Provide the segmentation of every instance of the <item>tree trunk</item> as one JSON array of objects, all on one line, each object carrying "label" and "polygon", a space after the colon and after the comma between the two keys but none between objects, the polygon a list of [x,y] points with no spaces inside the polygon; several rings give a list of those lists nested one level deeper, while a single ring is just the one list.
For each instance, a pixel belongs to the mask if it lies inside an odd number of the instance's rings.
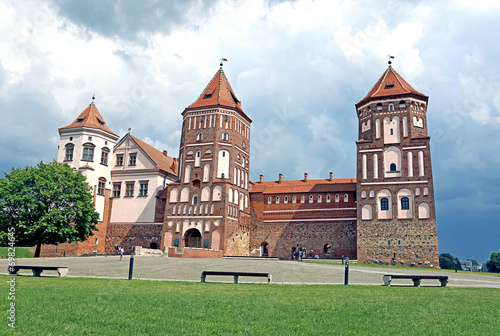
[{"label": "tree trunk", "polygon": [[34,255],[34,258],[39,258],[40,256],[41,249],[41,245],[42,243],[40,242],[38,243],[37,243]]}]

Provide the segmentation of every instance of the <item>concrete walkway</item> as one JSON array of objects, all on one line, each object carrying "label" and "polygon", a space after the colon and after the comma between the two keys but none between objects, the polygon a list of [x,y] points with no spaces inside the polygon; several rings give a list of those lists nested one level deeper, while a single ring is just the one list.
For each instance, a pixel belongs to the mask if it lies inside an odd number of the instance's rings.
[{"label": "concrete walkway", "polygon": [[[199,282],[201,273],[205,270],[220,271],[236,271],[263,272],[272,274],[272,283],[277,284],[344,284],[345,267],[341,265],[333,265],[269,259],[191,259],[145,256],[135,256],[133,279],[140,279]],[[87,277],[127,279],[130,256],[125,256],[121,262],[118,256],[98,256],[96,257],[81,257],[26,259],[16,258],[16,265],[24,265],[63,266],[69,267],[68,277]],[[448,275],[450,280],[448,286],[483,287],[489,287],[500,288],[500,276],[440,272],[417,269],[393,269],[356,266],[350,265],[349,284],[383,285],[382,276],[386,274],[411,274]],[[266,283],[266,279],[241,277],[239,283]],[[207,278],[207,282],[233,282],[232,277],[218,277],[212,276]],[[422,286],[439,286],[439,280],[422,280]],[[0,260],[0,274],[7,274],[7,260]],[[392,285],[412,285],[411,280],[393,280]],[[57,275],[56,271],[44,271],[43,276]],[[20,274],[31,275],[31,271],[22,270]]]}]

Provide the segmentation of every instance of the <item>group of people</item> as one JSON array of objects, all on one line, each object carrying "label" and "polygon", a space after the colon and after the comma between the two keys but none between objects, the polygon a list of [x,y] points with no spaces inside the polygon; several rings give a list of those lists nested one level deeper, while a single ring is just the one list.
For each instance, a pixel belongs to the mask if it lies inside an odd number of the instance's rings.
[{"label": "group of people", "polygon": [[116,254],[119,254],[120,256],[119,262],[120,261],[124,260],[123,259],[124,252],[124,248],[121,246],[115,246],[116,250]]},{"label": "group of people", "polygon": [[[297,250],[295,250],[292,255],[293,256],[293,260],[302,261],[303,258],[306,254],[306,252],[301,249]],[[313,250],[312,249],[309,255],[309,258],[314,259],[319,259],[319,255],[315,255]]]}]

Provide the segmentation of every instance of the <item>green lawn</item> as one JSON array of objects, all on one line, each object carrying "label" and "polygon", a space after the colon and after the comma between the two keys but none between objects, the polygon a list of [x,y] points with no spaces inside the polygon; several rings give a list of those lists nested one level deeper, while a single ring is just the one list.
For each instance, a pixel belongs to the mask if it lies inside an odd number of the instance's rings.
[{"label": "green lawn", "polygon": [[[233,284],[112,280],[110,279],[30,277],[16,277],[16,328],[12,333],[4,317],[0,329],[0,334],[27,335],[378,335],[498,335],[500,323],[500,290],[488,288],[352,286],[334,285],[269,285]],[[5,299],[8,293],[7,276],[0,276],[0,292]],[[5,317],[8,303],[4,298],[2,304]]]},{"label": "green lawn", "polygon": [[[35,248],[33,247],[15,247],[15,258],[31,258],[33,257]],[[9,247],[0,247],[0,259],[6,259],[8,256]]]}]

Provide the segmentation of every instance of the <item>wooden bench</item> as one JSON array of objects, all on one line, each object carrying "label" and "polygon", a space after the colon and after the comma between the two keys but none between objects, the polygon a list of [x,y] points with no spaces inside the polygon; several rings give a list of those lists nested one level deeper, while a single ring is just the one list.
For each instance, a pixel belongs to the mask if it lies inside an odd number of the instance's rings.
[{"label": "wooden bench", "polygon": [[390,286],[392,278],[393,279],[411,279],[413,282],[414,286],[419,287],[422,279],[438,279],[440,282],[442,287],[446,286],[448,282],[448,276],[444,276],[424,275],[393,275],[389,274],[383,276],[384,286]]},{"label": "wooden bench", "polygon": [[268,279],[268,283],[272,282],[271,281],[271,274],[267,273],[245,272],[237,272],[215,271],[203,271],[201,275],[201,282],[203,283],[207,282],[205,280],[207,275],[228,276],[233,276],[234,278],[234,283],[237,284],[238,282],[238,277],[242,276],[255,277],[265,277]]},{"label": "wooden bench", "polygon": [[17,275],[18,271],[22,269],[27,269],[32,270],[33,276],[37,277],[41,276],[41,273],[45,270],[54,270],[58,272],[59,276],[59,277],[63,277],[67,274],[69,269],[68,267],[46,266],[26,266],[14,265],[16,266],[12,266],[8,267],[9,273],[9,275]]}]

